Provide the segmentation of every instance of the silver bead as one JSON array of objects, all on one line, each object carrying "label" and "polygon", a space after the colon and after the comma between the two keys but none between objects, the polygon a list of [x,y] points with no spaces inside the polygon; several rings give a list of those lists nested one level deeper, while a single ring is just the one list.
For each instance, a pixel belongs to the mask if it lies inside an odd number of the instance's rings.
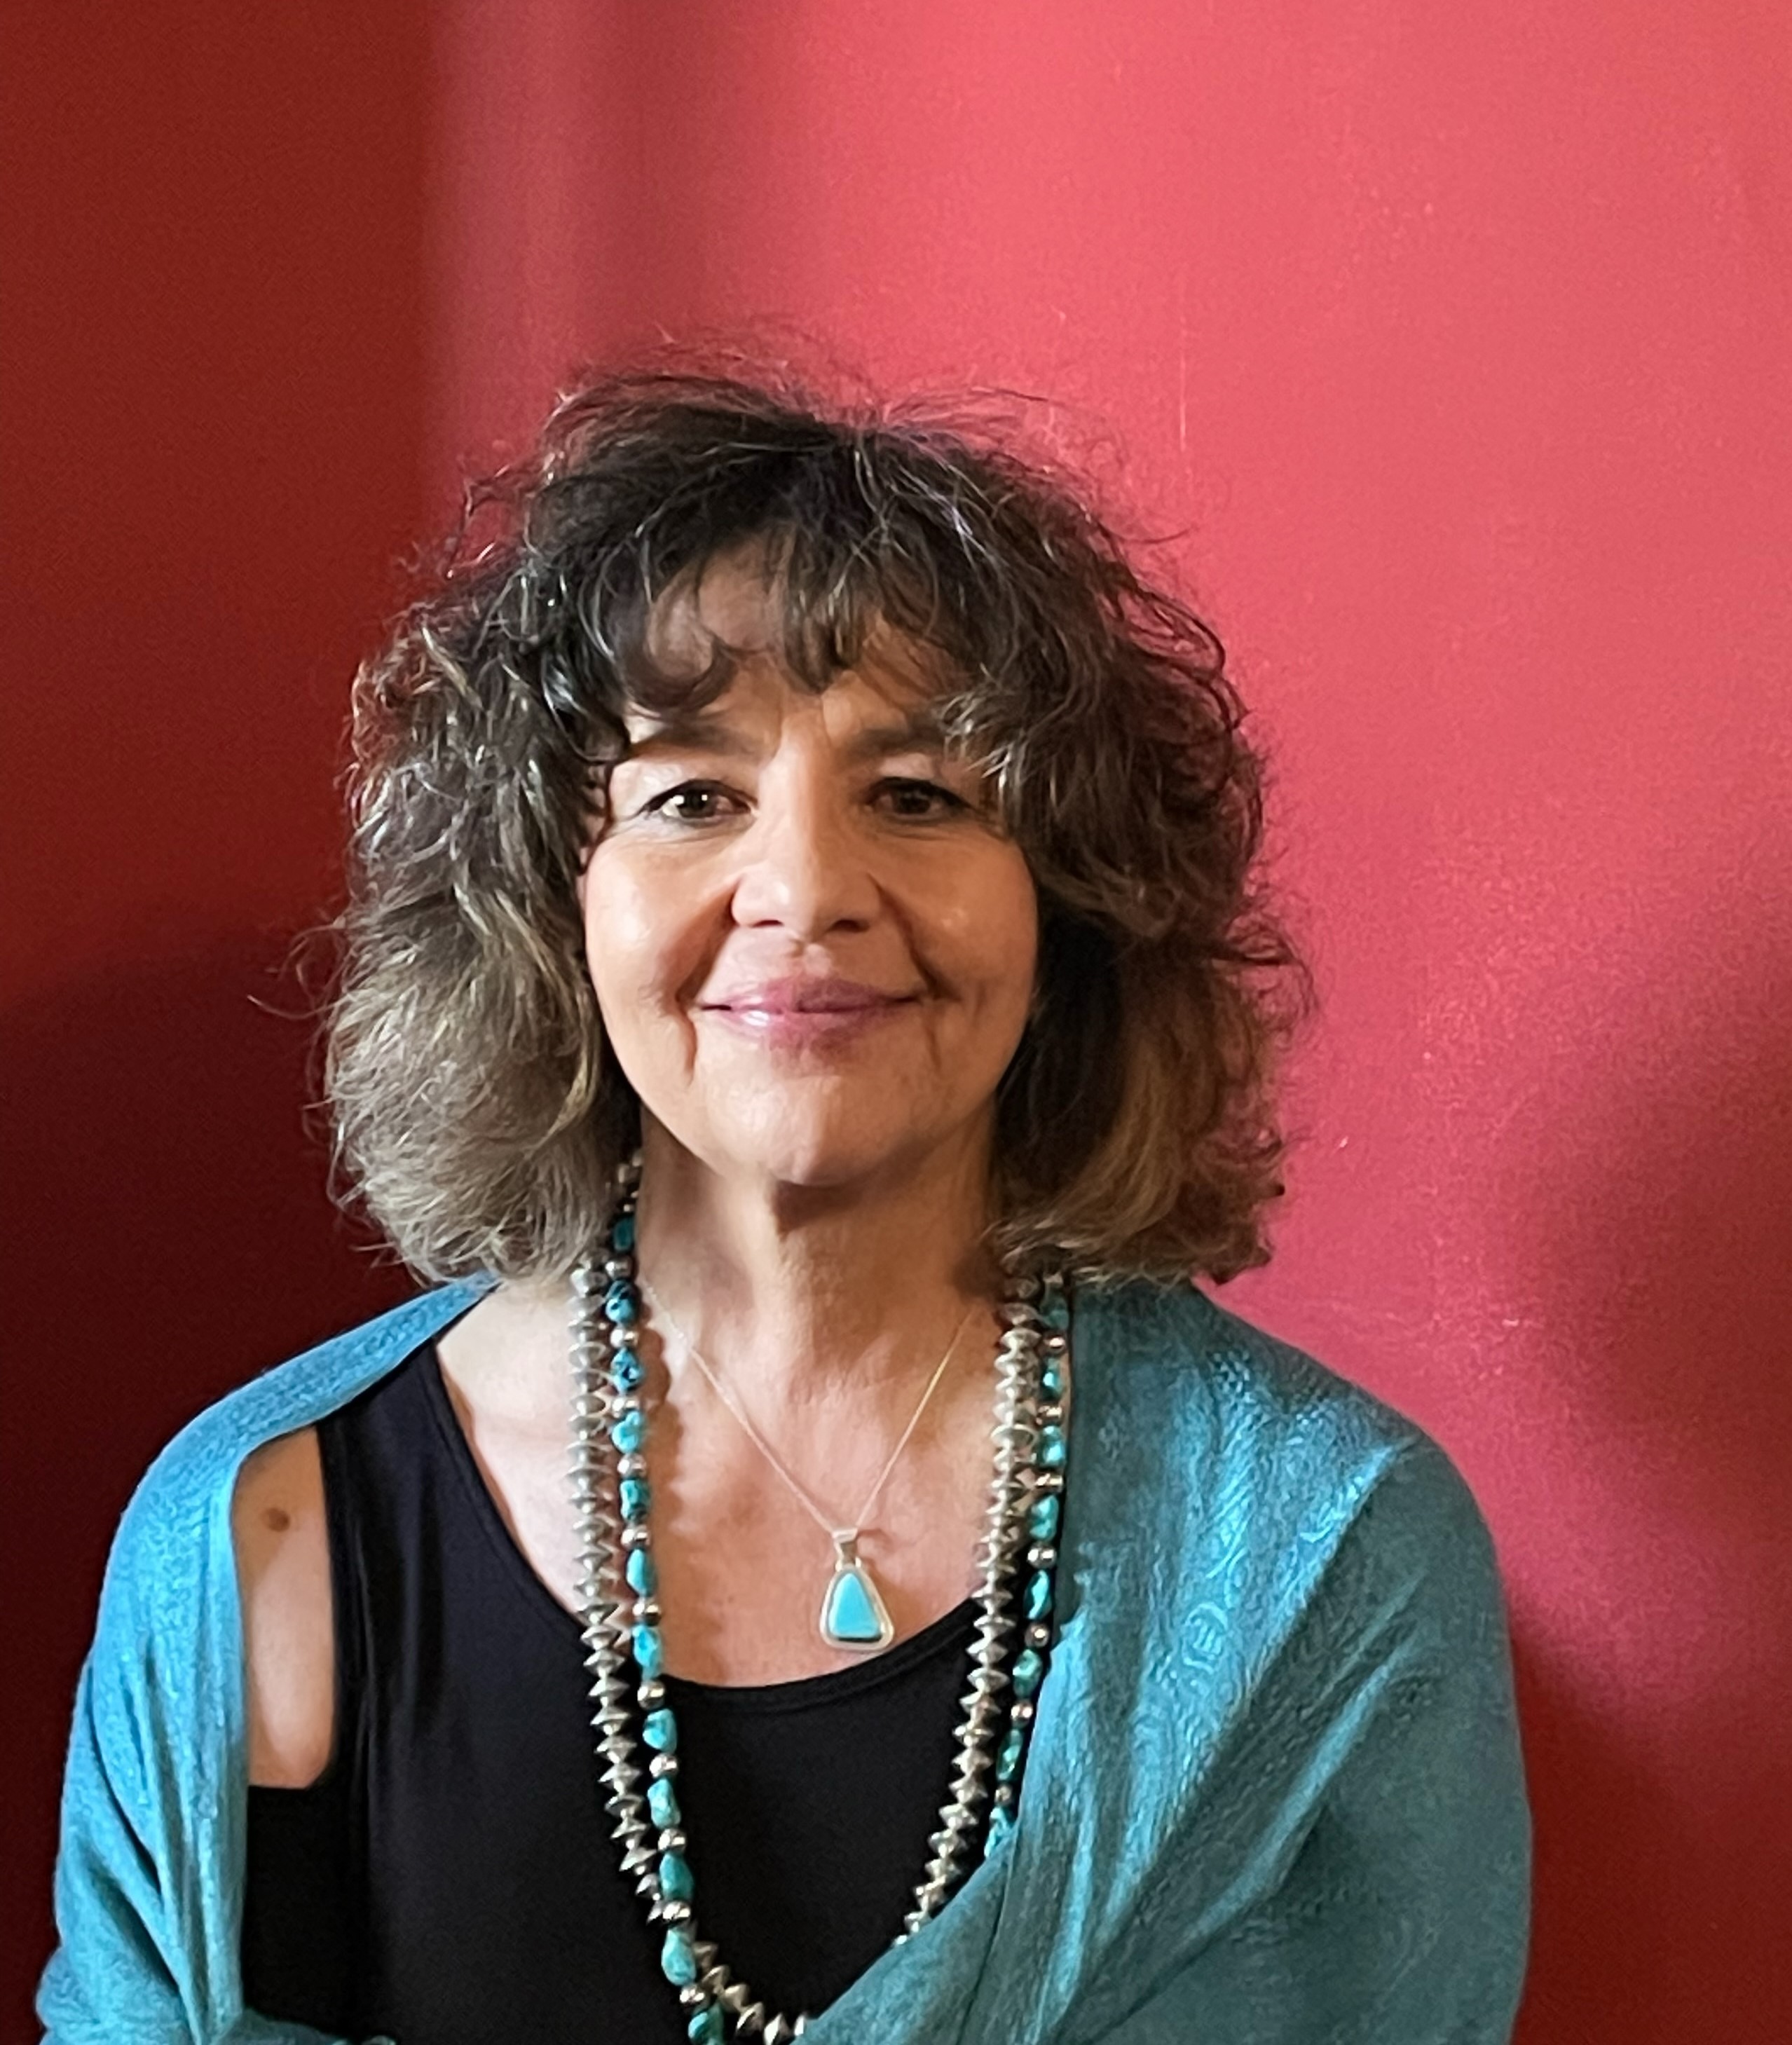
[{"label": "silver bead", "polygon": [[665,1691],[663,1681],[657,1678],[642,1679],[636,1688],[636,1699],[644,1709],[657,1708],[665,1702]]},{"label": "silver bead", "polygon": [[[583,1630],[596,1700],[597,1753],[605,1762],[613,1835],[657,1921],[689,1925],[701,1976],[680,1994],[687,2009],[719,2005],[734,2015],[736,2033],[784,2045],[803,2034],[806,2020],[770,2012],[718,1960],[714,1944],[696,1939],[690,1908],[659,1893],[658,1856],[684,1849],[683,1828],[650,1826],[642,1782],[676,1776],[676,1754],[647,1752],[640,1743],[628,1701],[634,1666],[629,1626],[660,1623],[658,1600],[630,1597],[622,1558],[650,1543],[646,1522],[622,1523],[615,1500],[618,1481],[646,1473],[644,1455],[618,1454],[606,1431],[619,1414],[645,1410],[640,1391],[618,1392],[600,1360],[605,1351],[637,1351],[645,1331],[641,1323],[610,1323],[597,1303],[607,1281],[634,1277],[634,1258],[617,1252],[603,1263],[588,1258],[576,1277],[572,1358],[575,1514]],[[1064,1335],[1047,1330],[1027,1302],[1041,1293],[1038,1278],[1024,1273],[1008,1289],[994,1366],[996,1383],[988,1498],[976,1556],[978,1613],[950,1791],[901,1937],[906,1938],[938,1912],[962,1878],[992,1785],[1000,1806],[1012,1806],[1013,1785],[990,1783],[1001,1731],[1031,1720],[1031,1700],[1003,1701],[1011,1681],[1003,1664],[1017,1630],[1030,1646],[1049,1646],[1050,1626],[1019,1627],[1011,1573],[1023,1550],[1034,1567],[1050,1566],[1056,1554],[1050,1543],[1028,1543],[1025,1521],[1036,1497],[1062,1488],[1062,1477],[1035,1469],[1038,1428],[1058,1419],[1060,1404],[1040,1398],[1041,1356],[1068,1355]],[[638,1159],[619,1168],[619,1214],[631,1211]],[[666,1686],[657,1680],[634,1689],[643,1707],[659,1707]]]}]

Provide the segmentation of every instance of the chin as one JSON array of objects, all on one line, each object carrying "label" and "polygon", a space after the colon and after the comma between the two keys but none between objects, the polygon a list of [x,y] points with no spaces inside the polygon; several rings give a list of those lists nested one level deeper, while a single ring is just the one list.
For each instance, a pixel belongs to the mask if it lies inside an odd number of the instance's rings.
[{"label": "chin", "polygon": [[919,1130],[853,1127],[793,1115],[746,1130],[716,1133],[719,1139],[710,1161],[723,1173],[746,1175],[789,1189],[823,1192],[901,1177],[919,1169],[949,1137]]},{"label": "chin", "polygon": [[762,1177],[782,1188],[817,1192],[845,1189],[888,1176],[899,1177],[917,1165],[922,1153],[909,1146],[884,1146],[861,1143],[819,1142],[780,1145],[744,1161]]}]

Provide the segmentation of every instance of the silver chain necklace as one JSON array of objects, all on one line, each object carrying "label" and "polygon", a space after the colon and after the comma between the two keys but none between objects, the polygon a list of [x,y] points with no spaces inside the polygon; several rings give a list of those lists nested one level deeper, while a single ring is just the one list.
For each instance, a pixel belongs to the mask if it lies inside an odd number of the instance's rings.
[{"label": "silver chain necklace", "polygon": [[[695,2045],[723,2045],[730,2016],[738,2035],[780,2045],[801,2034],[806,2020],[769,2011],[696,1932],[678,1779],[676,1724],[668,1704],[649,1518],[640,1292],[634,1261],[638,1157],[621,1168],[607,1257],[584,1261],[572,1277],[572,1470],[579,1555],[577,1592],[607,1803],[625,1875],[634,1879],[653,1925],[664,1929],[661,1968],[679,1995]],[[949,1796],[900,1936],[906,1938],[938,1912],[962,1877],[981,1831],[985,1852],[1012,1824],[1024,1756],[1049,1652],[1066,1442],[1069,1314],[1061,1280],[1012,1277],[1001,1307],[989,1500],[977,1554],[977,1616]]]},{"label": "silver chain necklace", "polygon": [[817,1621],[820,1637],[829,1646],[861,1653],[877,1653],[892,1643],[895,1629],[876,1577],[858,1554],[858,1542],[884,1488],[933,1397],[977,1307],[968,1307],[928,1380],[911,1417],[851,1523],[842,1527],[822,1508],[774,1451],[738,1400],[645,1279],[639,1279],[639,1289],[661,1322],[677,1338],[691,1361],[780,1481],[833,1544],[832,1571],[821,1600]]}]

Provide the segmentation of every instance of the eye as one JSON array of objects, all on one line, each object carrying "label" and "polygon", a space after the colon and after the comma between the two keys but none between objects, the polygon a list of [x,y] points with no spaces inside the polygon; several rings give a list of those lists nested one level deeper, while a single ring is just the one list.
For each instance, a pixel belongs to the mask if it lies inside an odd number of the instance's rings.
[{"label": "eye", "polygon": [[718,822],[733,814],[740,799],[719,784],[710,782],[694,781],[681,784],[656,796],[643,806],[643,814],[663,816],[676,823],[698,826]]},{"label": "eye", "polygon": [[875,798],[889,814],[904,819],[927,820],[964,811],[969,807],[962,798],[938,784],[920,779],[889,777],[880,782],[873,791]]}]

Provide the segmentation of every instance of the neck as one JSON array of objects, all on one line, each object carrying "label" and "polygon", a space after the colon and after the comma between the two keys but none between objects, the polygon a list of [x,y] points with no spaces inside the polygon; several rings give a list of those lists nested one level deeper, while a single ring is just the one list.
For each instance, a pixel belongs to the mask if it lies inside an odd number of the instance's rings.
[{"label": "neck", "polygon": [[930,1157],[917,1169],[846,1188],[806,1188],[723,1174],[703,1164],[650,1119],[645,1131],[638,1221],[640,1267],[676,1323],[735,1385],[774,1404],[804,1404],[845,1386],[899,1393],[925,1381],[969,1306],[997,1291],[1000,1273],[982,1239],[988,1222],[988,1148],[981,1140]]}]

